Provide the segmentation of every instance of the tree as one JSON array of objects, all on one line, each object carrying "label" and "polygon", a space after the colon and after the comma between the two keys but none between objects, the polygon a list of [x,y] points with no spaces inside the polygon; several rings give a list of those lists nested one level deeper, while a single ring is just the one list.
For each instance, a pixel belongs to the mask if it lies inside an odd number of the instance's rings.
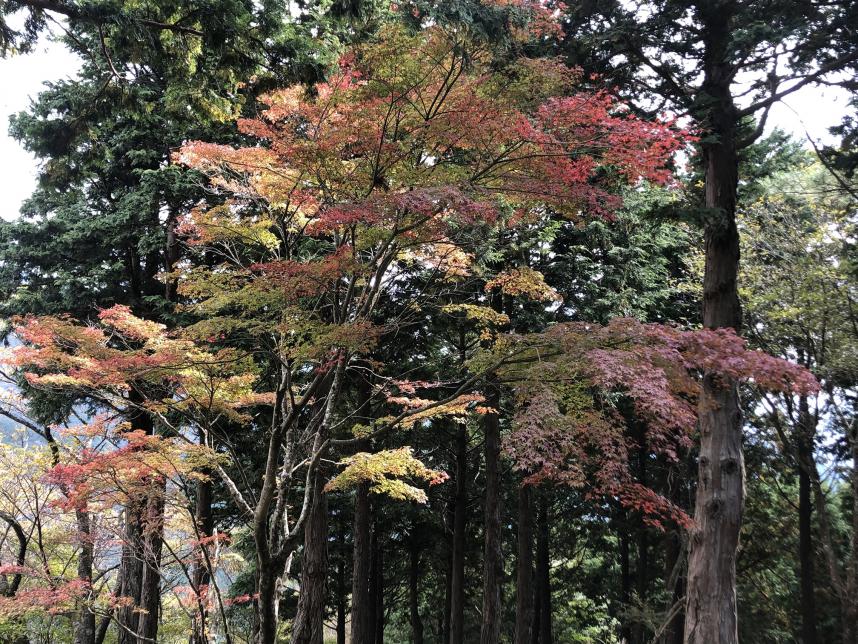
[{"label": "tree", "polygon": [[[450,31],[434,28],[414,36],[389,28],[376,45],[360,48],[341,61],[341,71],[308,98],[300,86],[270,94],[263,118],[239,122],[245,133],[267,139],[271,146],[239,149],[200,143],[187,145],[177,158],[210,176],[214,186],[232,199],[223,206],[196,213],[183,230],[199,248],[214,249],[226,260],[214,270],[199,267],[179,275],[179,291],[209,317],[196,326],[203,337],[281,329],[282,338],[273,344],[272,364],[278,372],[275,413],[262,492],[254,513],[260,600],[263,620],[259,637],[268,642],[274,630],[273,585],[298,540],[304,510],[282,542],[282,510],[294,470],[308,464],[308,474],[327,447],[345,447],[433,415],[456,413],[478,400],[468,393],[484,375],[481,371],[445,387],[453,392],[438,399],[410,402],[407,395],[389,398],[406,408],[357,438],[333,438],[331,429],[348,423],[334,420],[353,361],[374,348],[377,339],[397,330],[407,312],[424,300],[396,302],[386,329],[375,321],[378,304],[397,283],[395,267],[415,266],[447,281],[470,274],[469,226],[491,224],[506,210],[521,217],[548,204],[574,218],[581,209],[600,215],[617,202],[608,190],[626,177],[665,180],[664,159],[680,142],[665,125],[628,118],[608,93],[562,97],[576,73],[552,62],[525,59],[499,73],[489,73],[486,51]],[[521,269],[497,276],[488,287],[543,289],[538,274]],[[393,395],[401,379],[389,375],[376,386],[372,400]],[[293,384],[305,381],[308,363],[315,371],[299,395],[291,393]],[[303,508],[312,505],[312,487],[305,485]],[[599,167],[612,170],[596,182]]]},{"label": "tree", "polygon": [[[703,326],[741,330],[741,312],[737,292],[739,236],[735,218],[739,151],[762,133],[770,107],[782,98],[837,71],[852,68],[858,59],[855,41],[839,29],[854,19],[855,3],[838,2],[819,5],[796,2],[759,3],[674,1],[668,0],[631,7],[618,2],[577,4],[569,10],[567,41],[574,54],[583,55],[584,47],[593,47],[592,65],[635,91],[648,86],[642,97],[691,116],[701,132],[700,159],[704,181],[706,271],[704,278]],[[701,443],[695,529],[691,544],[685,642],[736,642],[735,562],[744,498],[744,474],[741,450],[741,416],[735,384],[708,379],[700,401]],[[748,126],[748,119],[758,116],[756,127]],[[745,96],[745,105],[737,105],[739,95]]]}]

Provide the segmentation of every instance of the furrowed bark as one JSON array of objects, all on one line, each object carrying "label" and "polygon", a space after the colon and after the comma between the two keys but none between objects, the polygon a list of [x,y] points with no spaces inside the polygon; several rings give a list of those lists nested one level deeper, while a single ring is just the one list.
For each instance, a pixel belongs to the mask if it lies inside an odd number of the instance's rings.
[{"label": "furrowed bark", "polygon": [[411,627],[412,639],[412,644],[424,644],[424,629],[419,609],[420,569],[420,545],[416,537],[413,536],[410,542],[409,559],[409,619]]},{"label": "furrowed bark", "polygon": [[521,485],[518,491],[518,551],[517,564],[515,644],[531,644],[534,616],[534,599],[533,540],[533,488],[528,485]]},{"label": "furrowed bark", "polygon": [[[501,593],[503,581],[503,556],[501,546],[500,479],[500,427],[498,413],[489,413],[484,416],[484,448],[486,475],[484,537],[484,566],[482,624],[480,644],[498,644],[500,636],[501,616]],[[487,405],[491,408],[497,410],[500,402],[496,384],[489,383],[486,398]]]},{"label": "furrowed bark", "polygon": [[371,538],[371,509],[369,495],[369,483],[362,482],[357,486],[355,498],[354,512],[353,575],[351,615],[351,642],[370,642],[372,637],[373,605],[370,593],[370,578],[372,553]]},{"label": "furrowed bark", "polygon": [[324,477],[317,473],[315,484],[315,498],[312,513],[305,525],[301,583],[297,612],[293,625],[292,644],[322,644],[323,640],[325,601],[325,585],[327,574],[327,540],[328,536],[327,497],[324,492]]},{"label": "furrowed bark", "polygon": [[[736,383],[708,372],[703,379],[698,411],[700,436],[697,493],[693,528],[691,532],[685,629],[685,644],[736,644],[738,640],[736,601],[736,558],[745,497],[744,464],[742,448],[742,420]],[[739,238],[736,222],[736,195],[738,182],[737,127],[738,116],[730,89],[733,71],[728,50],[731,40],[731,14],[734,2],[714,2],[698,5],[698,11],[705,30],[704,76],[699,108],[708,131],[701,147],[705,182],[705,205],[709,213],[704,232],[705,252],[703,323],[706,328],[741,328],[741,310],[737,290],[739,255]]]},{"label": "furrowed bark", "polygon": [[450,595],[450,635],[449,644],[463,643],[464,629],[465,575],[464,565],[465,545],[465,534],[467,510],[467,472],[467,428],[463,425],[459,425],[456,438],[456,489],[454,517],[451,590]]},{"label": "furrowed bark", "polygon": [[536,580],[539,610],[537,616],[538,633],[539,637],[535,641],[539,644],[553,644],[552,611],[552,603],[550,577],[550,528],[549,505],[546,493],[543,489],[539,496],[539,505],[537,539],[536,570]]}]

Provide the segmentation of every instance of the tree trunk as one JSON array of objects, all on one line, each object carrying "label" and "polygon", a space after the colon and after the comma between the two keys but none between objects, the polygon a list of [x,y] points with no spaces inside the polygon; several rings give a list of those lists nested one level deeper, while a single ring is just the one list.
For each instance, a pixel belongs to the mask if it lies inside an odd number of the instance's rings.
[{"label": "tree trunk", "polygon": [[805,395],[799,398],[800,423],[798,428],[799,434],[797,443],[799,465],[798,469],[799,483],[799,547],[802,631],[802,644],[815,644],[817,639],[814,576],[814,553],[812,527],[812,495],[810,473],[808,468],[813,466],[814,461],[813,448],[813,436],[815,432],[815,425],[810,413],[808,400]]},{"label": "tree trunk", "polygon": [[451,589],[450,598],[450,635],[449,644],[462,644],[464,635],[465,573],[465,534],[467,510],[467,428],[463,425],[459,425],[456,441],[456,493],[454,515],[454,522]]},{"label": "tree trunk", "polygon": [[161,562],[163,545],[166,480],[158,476],[148,487],[146,506],[146,517],[144,525],[144,539],[143,576],[141,584],[140,606],[144,612],[140,615],[138,625],[138,644],[148,644],[157,640],[160,612],[161,588]]},{"label": "tree trunk", "polygon": [[410,543],[409,578],[409,616],[412,634],[412,644],[424,644],[424,629],[419,610],[420,565],[420,551],[419,544],[413,536]]},{"label": "tree trunk", "polygon": [[[698,407],[700,438],[697,493],[693,528],[690,541],[685,631],[685,644],[737,644],[736,580],[736,555],[744,506],[745,487],[741,429],[742,421],[736,382],[707,373],[704,377]],[[737,292],[739,237],[735,219],[738,170],[736,143],[737,114],[730,89],[733,71],[729,61],[731,3],[713,2],[697,5],[705,31],[704,74],[699,121],[707,125],[706,142],[701,146],[705,178],[705,205],[709,213],[704,232],[705,256],[703,323],[706,328],[732,328],[739,332],[741,325],[741,309]]]},{"label": "tree trunk", "polygon": [[[449,644],[450,640],[451,616],[452,583],[453,557],[453,535],[451,531],[447,544],[447,550],[445,560],[445,590],[444,605],[441,617],[440,629],[441,637],[441,644]],[[452,518],[451,525],[454,521],[454,512],[448,512]],[[453,504],[455,506],[455,498]]]},{"label": "tree trunk", "polygon": [[[501,594],[503,579],[503,557],[501,545],[500,480],[500,433],[499,418],[496,413],[489,413],[484,416],[485,439],[484,444],[486,482],[485,487],[484,554],[484,570],[482,624],[480,644],[498,644],[500,636],[501,616]],[[490,383],[486,394],[486,404],[493,409],[499,409],[500,402],[496,383]]]},{"label": "tree trunk", "polygon": [[302,561],[301,584],[297,612],[293,625],[292,644],[323,644],[325,601],[325,585],[327,574],[327,544],[328,534],[327,497],[324,491],[324,477],[317,473],[315,480],[315,498],[310,515],[304,526],[304,545]]},{"label": "tree trunk", "polygon": [[[198,481],[196,492],[196,503],[194,519],[196,526],[197,538],[204,541],[197,547],[196,558],[193,565],[191,582],[193,591],[199,596],[200,602],[197,611],[193,614],[192,633],[189,644],[208,644],[208,617],[206,609],[209,595],[207,587],[211,580],[207,554],[209,546],[207,539],[213,535],[214,525],[212,509],[213,495],[213,484],[211,478],[203,478]],[[205,434],[201,431],[199,437],[199,444],[205,446]],[[206,471],[202,473],[207,477],[213,476],[213,472]]]},{"label": "tree trunk", "polygon": [[620,510],[620,522],[618,526],[618,530],[620,565],[620,599],[622,606],[621,626],[620,631],[623,642],[628,643],[631,638],[631,628],[630,621],[627,614],[631,601],[632,580],[630,562],[630,551],[628,529],[628,522],[626,518],[626,511]]},{"label": "tree trunk", "polygon": [[373,549],[371,583],[371,589],[374,601],[373,629],[374,637],[372,641],[376,644],[384,644],[385,613],[384,604],[384,554],[382,545],[380,541],[377,522],[374,527],[372,539]]},{"label": "tree trunk", "polygon": [[368,483],[360,483],[356,490],[354,510],[353,573],[351,611],[351,643],[371,642],[373,635],[373,603],[370,591],[371,559],[372,559],[371,512]]},{"label": "tree trunk", "polygon": [[255,632],[253,639],[254,644],[272,644],[276,643],[277,625],[277,581],[278,575],[274,568],[264,564],[260,566],[258,561],[256,585],[257,593],[255,600],[256,605],[254,613],[256,620],[254,627]]},{"label": "tree trunk", "polygon": [[[638,602],[645,603],[648,596],[649,572],[648,564],[649,552],[648,533],[646,527],[642,522],[637,521],[637,542],[636,589]],[[647,478],[647,465],[648,453],[645,447],[645,434],[642,427],[639,438],[638,461],[638,481],[645,486],[649,485]],[[636,618],[633,629],[633,644],[645,644],[647,640],[645,622]]]},{"label": "tree trunk", "polygon": [[347,597],[346,592],[346,583],[345,564],[341,557],[337,567],[337,605],[336,628],[336,638],[337,644],[346,644]]},{"label": "tree trunk", "polygon": [[522,484],[518,491],[518,544],[516,594],[516,607],[515,644],[531,644],[534,616],[534,590],[533,551],[533,490],[531,486]]},{"label": "tree trunk", "polygon": [[[87,510],[79,508],[76,512],[76,520],[80,543],[80,551],[78,557],[77,575],[79,579],[92,585],[92,578],[94,558],[93,537],[91,530],[90,516]],[[81,608],[75,628],[74,637],[74,644],[95,644],[96,632],[96,617],[90,605],[93,598],[91,586],[87,592],[84,604]]]},{"label": "tree trunk", "polygon": [[537,539],[536,568],[536,579],[539,611],[537,616],[539,637],[538,644],[553,644],[551,587],[550,582],[550,527],[549,506],[546,492],[542,491],[539,496],[539,505]]},{"label": "tree trunk", "polygon": [[136,644],[136,637],[139,613],[137,609],[141,599],[141,585],[143,574],[143,538],[142,529],[145,500],[136,495],[126,503],[124,514],[124,540],[120,563],[120,595],[125,603],[117,610],[118,631],[117,644]]}]

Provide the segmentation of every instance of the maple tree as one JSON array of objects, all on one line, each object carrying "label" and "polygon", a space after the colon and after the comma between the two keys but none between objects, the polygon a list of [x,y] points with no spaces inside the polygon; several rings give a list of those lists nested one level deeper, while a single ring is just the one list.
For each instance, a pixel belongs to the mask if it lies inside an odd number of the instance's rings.
[{"label": "maple tree", "polygon": [[[637,120],[607,92],[571,93],[578,73],[554,61],[522,59],[500,73],[490,72],[488,52],[452,31],[436,28],[414,35],[389,27],[374,44],[357,48],[341,59],[339,69],[310,96],[299,86],[269,94],[267,110],[257,119],[238,121],[241,129],[268,142],[265,146],[237,149],[204,143],[188,143],[175,158],[208,175],[212,186],[227,198],[223,206],[195,212],[180,228],[192,247],[223,258],[214,266],[191,265],[177,272],[178,291],[204,319],[187,330],[201,338],[269,337],[276,374],[274,416],[262,491],[253,512],[259,576],[260,638],[269,641],[274,629],[273,585],[298,541],[302,525],[313,504],[311,478],[316,463],[328,446],[342,448],[429,417],[451,413],[483,374],[481,370],[445,388],[441,399],[407,401],[390,395],[401,387],[391,376],[375,382],[369,404],[381,398],[405,407],[377,420],[368,436],[335,439],[333,431],[349,422],[336,418],[337,406],[355,358],[370,351],[380,338],[393,332],[422,300],[398,302],[399,311],[385,322],[374,318],[380,299],[394,297],[399,274],[405,270],[427,270],[435,280],[452,280],[469,275],[468,232],[473,226],[514,225],[548,207],[568,217],[606,216],[618,202],[614,186],[642,179],[666,181],[669,156],[683,141],[667,124]],[[489,285],[511,293],[539,290],[539,274],[521,268],[497,275]],[[294,525],[286,530],[285,504],[298,472],[305,465],[304,494]]]}]

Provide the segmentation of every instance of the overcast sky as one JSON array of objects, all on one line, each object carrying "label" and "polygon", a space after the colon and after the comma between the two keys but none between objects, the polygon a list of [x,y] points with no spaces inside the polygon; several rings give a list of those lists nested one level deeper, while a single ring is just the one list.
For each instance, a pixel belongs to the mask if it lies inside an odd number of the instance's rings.
[{"label": "overcast sky", "polygon": [[[11,219],[17,217],[21,203],[34,190],[37,161],[8,136],[8,116],[26,108],[32,98],[36,96],[46,82],[73,77],[80,62],[60,45],[44,41],[30,54],[0,60],[0,85],[3,89],[0,95],[0,217]],[[838,123],[848,101],[848,94],[840,89],[808,87],[789,97],[784,104],[775,105],[768,120],[768,129],[779,127],[804,140],[806,128],[816,140],[829,141],[827,128]]]}]

